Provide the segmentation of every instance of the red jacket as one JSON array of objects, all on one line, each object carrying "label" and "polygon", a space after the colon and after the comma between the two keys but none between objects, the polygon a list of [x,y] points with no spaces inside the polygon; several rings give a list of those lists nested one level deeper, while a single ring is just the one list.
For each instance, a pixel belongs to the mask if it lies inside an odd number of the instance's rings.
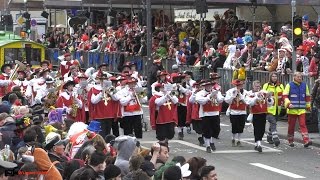
[{"label": "red jacket", "polygon": [[161,105],[156,115],[156,109],[157,107],[155,103],[155,100],[161,96],[154,96],[153,95],[149,101],[150,121],[150,124],[153,130],[154,129],[155,129],[157,124],[166,124],[174,122],[176,125],[178,122],[177,105],[171,102],[170,107],[170,109],[168,105]]},{"label": "red jacket", "polygon": [[312,58],[310,63],[309,70],[309,76],[313,77],[317,77],[318,75],[318,65],[315,61],[315,58]]},{"label": "red jacket", "polygon": [[97,95],[102,91],[95,88],[93,86],[88,93],[88,104],[90,119],[92,120],[96,119],[100,119],[115,118],[118,106],[117,108],[116,104],[115,101],[114,101],[111,99],[109,100],[107,105],[105,105],[105,101],[103,100],[100,101],[96,104],[92,104],[91,101],[92,94]]},{"label": "red jacket", "polygon": [[190,103],[188,100],[187,106],[187,110],[186,123],[188,124],[192,124],[190,123],[194,120],[201,120],[201,118],[199,116],[199,109],[200,105],[197,103]]}]

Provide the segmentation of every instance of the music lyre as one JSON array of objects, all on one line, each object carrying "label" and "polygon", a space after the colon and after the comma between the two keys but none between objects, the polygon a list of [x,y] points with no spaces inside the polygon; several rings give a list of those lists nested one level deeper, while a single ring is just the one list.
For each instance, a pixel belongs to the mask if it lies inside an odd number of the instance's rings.
[{"label": "music lyre", "polygon": [[168,109],[171,110],[171,102],[170,101],[166,101],[168,102],[163,104],[166,106],[168,106]]}]

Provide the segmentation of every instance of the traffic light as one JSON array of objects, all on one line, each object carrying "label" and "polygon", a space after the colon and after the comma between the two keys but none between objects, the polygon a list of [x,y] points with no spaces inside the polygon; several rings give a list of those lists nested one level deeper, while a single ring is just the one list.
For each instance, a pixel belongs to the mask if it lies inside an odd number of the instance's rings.
[{"label": "traffic light", "polygon": [[302,45],[303,41],[303,34],[302,21],[302,17],[298,16],[295,16],[293,19],[293,43],[294,47],[298,47],[298,46]]},{"label": "traffic light", "polygon": [[1,15],[1,23],[0,21],[1,26],[4,26],[5,24],[5,16],[3,15]]},{"label": "traffic light", "polygon": [[27,19],[25,22],[26,31],[29,35],[31,32],[31,23],[30,19]]}]

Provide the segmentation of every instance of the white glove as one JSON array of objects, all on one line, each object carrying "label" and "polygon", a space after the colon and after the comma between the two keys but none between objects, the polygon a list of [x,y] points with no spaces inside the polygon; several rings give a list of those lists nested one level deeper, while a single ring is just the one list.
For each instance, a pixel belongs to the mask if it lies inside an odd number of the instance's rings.
[{"label": "white glove", "polygon": [[11,80],[3,80],[5,86],[8,86],[11,82]]},{"label": "white glove", "polygon": [[72,108],[67,108],[66,112],[68,113],[66,114],[70,114],[72,110]]}]

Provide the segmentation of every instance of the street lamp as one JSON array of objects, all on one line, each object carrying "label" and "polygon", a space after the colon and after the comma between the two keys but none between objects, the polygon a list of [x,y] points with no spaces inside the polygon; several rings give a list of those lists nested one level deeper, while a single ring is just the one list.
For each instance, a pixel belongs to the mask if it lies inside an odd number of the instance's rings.
[{"label": "street lamp", "polygon": [[251,85],[251,83],[253,79],[252,70],[251,71],[252,67],[254,51],[254,46],[253,48],[254,42],[253,44],[254,39],[255,29],[256,13],[257,4],[257,0],[250,0],[251,4],[252,14],[252,45],[251,52],[249,52],[247,53],[251,53],[251,60],[249,66],[249,70],[247,74],[247,89],[249,89]]},{"label": "street lamp", "polygon": [[[292,72],[294,73],[296,70],[296,57],[295,42],[294,43],[295,38],[293,37],[296,37],[295,33],[300,36],[299,28],[295,29],[297,30],[293,29],[292,38],[291,36],[292,40],[292,48],[293,46],[292,51]],[[292,11],[292,28],[295,28],[295,25],[298,23],[296,22],[295,23],[296,12],[296,1],[294,0],[291,1]],[[302,19],[301,21],[301,27],[302,25]],[[299,21],[298,18],[296,21]],[[302,30],[301,28],[301,32],[302,34]]]}]

